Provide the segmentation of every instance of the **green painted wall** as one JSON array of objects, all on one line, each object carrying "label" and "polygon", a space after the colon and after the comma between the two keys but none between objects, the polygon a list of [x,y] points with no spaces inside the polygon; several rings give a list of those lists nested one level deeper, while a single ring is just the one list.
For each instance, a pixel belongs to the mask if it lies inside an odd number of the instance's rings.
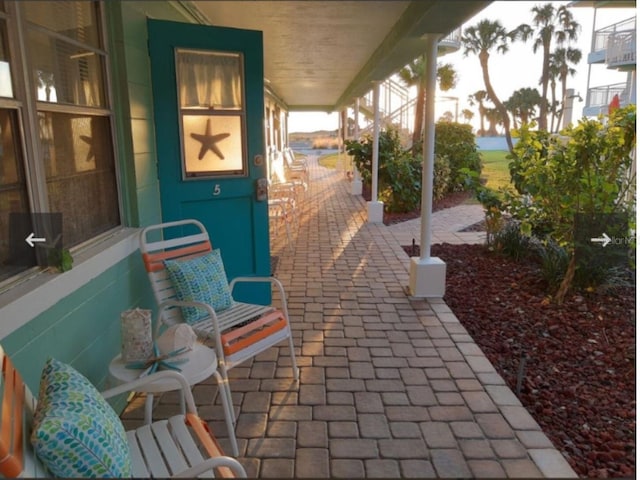
[{"label": "green painted wall", "polygon": [[[2,340],[2,345],[15,362],[34,394],[38,391],[40,372],[46,359],[50,356],[71,364],[90,379],[100,389],[108,388],[108,363],[120,350],[120,312],[134,307],[153,308],[154,301],[139,254],[135,253],[114,265],[96,278],[88,280],[86,284],[25,325]],[[114,120],[123,210],[123,223],[128,226],[142,226],[159,222],[161,217],[158,181],[157,177],[151,84],[146,25],[146,17],[186,22],[195,21],[178,2],[142,2],[112,0],[104,2],[110,51],[109,64],[115,114]],[[116,407],[124,406],[121,398]]]},{"label": "green painted wall", "polygon": [[89,281],[83,286],[1,341],[3,346],[16,363],[17,367],[34,393],[38,391],[40,373],[45,360],[50,356],[72,365],[91,380],[100,389],[109,388],[107,364],[120,350],[120,312],[134,307],[149,308],[153,306],[153,298],[139,253],[134,253],[110,268],[101,275]]}]

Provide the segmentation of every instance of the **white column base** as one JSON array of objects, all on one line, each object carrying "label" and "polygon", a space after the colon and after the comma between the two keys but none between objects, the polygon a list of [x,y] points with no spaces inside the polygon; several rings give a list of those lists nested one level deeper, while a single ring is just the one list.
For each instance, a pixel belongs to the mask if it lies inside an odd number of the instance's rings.
[{"label": "white column base", "polygon": [[409,292],[411,296],[430,298],[441,298],[445,295],[446,265],[439,257],[431,257],[421,260],[420,257],[412,257],[410,265]]},{"label": "white column base", "polygon": [[358,179],[353,179],[352,182],[352,187],[351,191],[352,195],[362,195],[362,186],[363,188],[362,180]]},{"label": "white column base", "polygon": [[368,201],[367,204],[368,219],[368,223],[383,223],[384,203],[379,201]]}]

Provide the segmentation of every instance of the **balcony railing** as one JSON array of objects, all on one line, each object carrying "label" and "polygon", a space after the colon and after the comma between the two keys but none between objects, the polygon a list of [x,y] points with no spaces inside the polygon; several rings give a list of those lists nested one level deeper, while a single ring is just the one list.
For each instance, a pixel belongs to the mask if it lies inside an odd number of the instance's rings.
[{"label": "balcony railing", "polygon": [[605,60],[608,68],[618,68],[636,64],[636,33],[634,28],[633,30],[621,31],[609,36]]},{"label": "balcony railing", "polygon": [[636,39],[635,35],[636,25],[636,19],[633,17],[601,29],[594,32],[593,46],[588,58],[589,63],[598,63],[605,62],[609,68],[622,68],[635,65],[636,59]]},{"label": "balcony railing", "polygon": [[441,39],[438,44],[438,53],[443,54],[450,53],[459,50],[461,46],[462,31],[461,28],[457,28],[450,33],[446,36]]},{"label": "balcony railing", "polygon": [[615,95],[618,95],[621,107],[629,104],[629,91],[627,83],[620,83],[610,85],[594,87],[588,90],[586,104],[583,110],[583,114],[586,116],[594,116],[600,114],[606,114],[609,106]]}]

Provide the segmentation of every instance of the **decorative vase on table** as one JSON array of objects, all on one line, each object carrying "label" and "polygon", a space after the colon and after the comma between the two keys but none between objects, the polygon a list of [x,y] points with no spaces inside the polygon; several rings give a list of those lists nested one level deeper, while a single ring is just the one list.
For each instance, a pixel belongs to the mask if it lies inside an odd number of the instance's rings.
[{"label": "decorative vase on table", "polygon": [[151,310],[146,310],[137,308],[132,310],[127,310],[121,313],[122,358],[124,362],[145,361],[154,355],[152,332]]}]

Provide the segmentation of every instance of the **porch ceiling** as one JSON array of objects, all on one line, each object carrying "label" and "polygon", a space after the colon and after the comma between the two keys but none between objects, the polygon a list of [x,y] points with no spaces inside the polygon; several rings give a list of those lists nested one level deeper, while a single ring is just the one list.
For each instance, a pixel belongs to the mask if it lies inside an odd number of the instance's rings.
[{"label": "porch ceiling", "polygon": [[265,68],[265,76],[272,90],[293,110],[321,110],[332,111],[351,103],[353,99],[367,92],[373,80],[383,80],[423,52],[425,43],[421,37],[426,33],[449,33],[488,5],[492,1],[472,0],[354,1],[196,1],[190,2],[213,25],[263,31]]}]

